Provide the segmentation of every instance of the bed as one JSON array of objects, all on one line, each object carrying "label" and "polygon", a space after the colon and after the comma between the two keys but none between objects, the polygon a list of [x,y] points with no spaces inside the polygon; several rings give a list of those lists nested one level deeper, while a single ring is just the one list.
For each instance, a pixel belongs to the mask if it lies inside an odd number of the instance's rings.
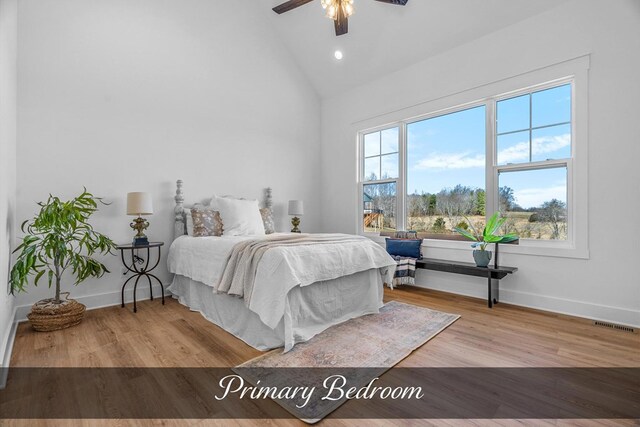
[{"label": "bed", "polygon": [[[189,205],[184,204],[182,181],[177,182],[174,232],[175,238],[169,249],[168,267],[174,278],[168,289],[179,302],[255,348],[265,350],[281,347],[287,352],[297,343],[306,341],[331,326],[362,315],[377,313],[382,305],[384,284],[391,284],[396,263],[379,245],[364,237],[338,234],[306,234],[276,233],[265,235],[241,235],[194,237],[187,234],[186,222]],[[271,191],[267,188],[265,206],[271,208]]]}]

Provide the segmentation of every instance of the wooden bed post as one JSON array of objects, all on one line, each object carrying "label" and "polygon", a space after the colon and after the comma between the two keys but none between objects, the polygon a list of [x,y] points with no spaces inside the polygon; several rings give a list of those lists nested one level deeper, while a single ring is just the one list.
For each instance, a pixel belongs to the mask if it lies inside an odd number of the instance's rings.
[{"label": "wooden bed post", "polygon": [[176,183],[177,187],[176,190],[176,194],[174,198],[176,205],[174,209],[175,216],[174,229],[174,239],[186,234],[186,227],[184,213],[184,207],[183,205],[184,201],[183,190],[182,192],[183,181],[178,179]]}]

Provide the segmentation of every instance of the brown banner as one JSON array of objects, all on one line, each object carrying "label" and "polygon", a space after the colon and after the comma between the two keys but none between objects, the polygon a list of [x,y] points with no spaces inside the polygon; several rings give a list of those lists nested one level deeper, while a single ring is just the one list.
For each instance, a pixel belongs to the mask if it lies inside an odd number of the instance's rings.
[{"label": "brown banner", "polygon": [[389,370],[374,368],[334,369],[152,368],[9,368],[6,387],[0,393],[0,419],[132,419],[235,418],[239,419],[280,418],[407,419],[466,419],[640,419],[640,368],[394,368]]}]

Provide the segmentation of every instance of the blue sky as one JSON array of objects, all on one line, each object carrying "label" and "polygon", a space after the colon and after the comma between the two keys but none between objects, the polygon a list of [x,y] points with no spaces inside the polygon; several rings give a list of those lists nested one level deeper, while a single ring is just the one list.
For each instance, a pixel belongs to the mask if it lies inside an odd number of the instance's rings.
[{"label": "blue sky", "polygon": [[[481,106],[408,125],[407,155],[408,159],[408,178],[407,189],[409,193],[418,192],[436,193],[442,189],[460,184],[471,187],[484,188],[485,182],[485,107]],[[571,136],[569,124],[560,124],[571,120],[571,85],[566,85],[535,93],[530,97],[526,95],[498,102],[498,164],[530,162],[535,161],[570,157]],[[566,202],[566,168],[537,171],[503,173],[500,177],[500,186],[508,186],[514,189],[517,203],[525,208],[538,206],[545,201],[555,198]],[[529,142],[529,125],[530,119],[534,127],[549,126],[533,131]]]}]

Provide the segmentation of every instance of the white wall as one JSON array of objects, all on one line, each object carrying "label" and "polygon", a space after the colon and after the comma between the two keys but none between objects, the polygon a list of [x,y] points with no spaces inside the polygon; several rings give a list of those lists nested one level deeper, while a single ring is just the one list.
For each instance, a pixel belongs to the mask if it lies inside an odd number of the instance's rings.
[{"label": "white wall", "polygon": [[[322,102],[322,228],[326,231],[356,232],[356,132],[360,123],[386,122],[389,117],[416,111],[416,106],[436,99],[588,54],[591,60],[589,75],[589,132],[588,180],[590,260],[507,254],[500,259],[502,263],[519,267],[518,274],[501,282],[502,301],[640,326],[640,278],[637,274],[638,240],[628,230],[637,228],[635,213],[640,211],[640,169],[636,166],[640,153],[640,120],[640,86],[637,81],[640,64],[640,2],[633,0],[577,0],[382,78]],[[486,296],[485,281],[443,273],[419,272],[418,282],[422,286],[481,297]],[[471,256],[467,244],[451,249],[430,249],[427,242],[426,256],[469,261]]]},{"label": "white wall", "polygon": [[3,360],[13,321],[14,298],[8,295],[8,283],[9,265],[11,257],[11,246],[14,239],[16,176],[16,95],[17,83],[16,79],[17,49],[17,0],[0,0],[0,279],[0,366],[9,361]]},{"label": "white wall", "polygon": [[[148,235],[151,240],[172,241],[175,179],[183,179],[186,201],[194,202],[217,193],[259,198],[264,187],[272,186],[278,229],[287,230],[288,220],[285,205],[288,199],[303,199],[307,206],[303,229],[311,231],[319,229],[318,175],[320,104],[317,95],[273,33],[264,15],[269,12],[243,1],[179,0],[21,0],[19,6],[18,169],[17,216],[20,221],[34,215],[37,201],[44,200],[49,193],[71,198],[84,187],[113,203],[96,213],[94,227],[119,242],[129,242],[133,234],[125,210],[125,196],[128,191],[151,191],[155,209]],[[118,302],[121,283],[119,258],[109,257],[105,261],[113,273],[101,280],[91,280],[74,289],[68,280],[65,288],[90,305]],[[52,294],[43,285],[19,296],[17,305],[24,306]],[[168,284],[170,279],[163,260],[160,277]]]}]

